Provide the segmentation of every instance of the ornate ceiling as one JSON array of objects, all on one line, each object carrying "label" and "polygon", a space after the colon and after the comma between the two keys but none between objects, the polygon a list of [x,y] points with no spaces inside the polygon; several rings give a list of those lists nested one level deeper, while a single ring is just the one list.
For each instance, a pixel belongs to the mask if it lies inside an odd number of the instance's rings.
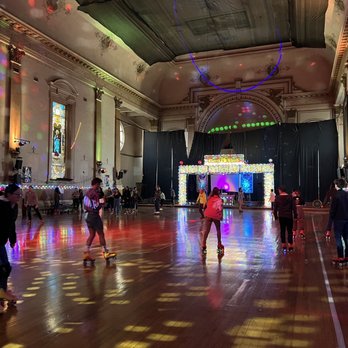
[{"label": "ornate ceiling", "polygon": [[325,15],[329,0],[184,0],[76,0],[80,5],[78,9],[88,14],[124,41],[140,57],[150,64],[160,62],[171,61],[180,55],[217,50],[229,50],[275,44],[281,42],[290,42],[297,47],[325,47],[324,29],[325,21]]}]

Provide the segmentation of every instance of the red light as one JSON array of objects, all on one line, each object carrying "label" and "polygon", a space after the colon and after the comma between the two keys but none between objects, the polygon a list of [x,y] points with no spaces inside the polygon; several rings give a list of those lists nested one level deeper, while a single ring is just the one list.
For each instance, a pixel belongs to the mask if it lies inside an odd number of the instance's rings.
[{"label": "red light", "polygon": [[310,63],[310,67],[311,65],[312,67],[316,65],[316,63],[317,62],[313,61]]},{"label": "red light", "polygon": [[180,161],[179,164],[182,165],[185,163],[182,161]]},{"label": "red light", "polygon": [[33,8],[33,6],[34,8],[36,4],[36,0],[28,0],[28,2],[29,6]]},{"label": "red light", "polygon": [[72,9],[72,8],[71,4],[66,4],[65,8],[65,12],[68,13],[70,13]]},{"label": "red light", "polygon": [[199,159],[198,164],[201,165],[202,163],[201,159],[200,161]]}]

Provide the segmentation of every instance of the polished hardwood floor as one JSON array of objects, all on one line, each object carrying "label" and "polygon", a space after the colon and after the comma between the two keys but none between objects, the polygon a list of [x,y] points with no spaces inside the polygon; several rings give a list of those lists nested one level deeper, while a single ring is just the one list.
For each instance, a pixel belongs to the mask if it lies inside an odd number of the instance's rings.
[{"label": "polished hardwood floor", "polygon": [[205,262],[201,258],[199,240],[203,222],[195,209],[165,207],[160,216],[154,216],[151,207],[140,207],[138,215],[118,218],[104,213],[105,232],[110,249],[119,253],[116,264],[106,265],[96,239],[92,250],[97,259],[94,267],[83,267],[82,255],[88,232],[81,214],[47,216],[42,226],[35,217],[30,227],[19,219],[17,224],[18,242],[16,248],[7,250],[13,269],[9,286],[21,298],[16,308],[8,308],[0,317],[0,347],[117,347],[122,348],[177,347],[345,347],[348,337],[348,269],[335,269],[330,261],[336,252],[334,238],[327,242],[323,233],[327,218],[327,212],[306,212],[306,240],[296,238],[295,253],[284,255],[280,248],[278,222],[273,220],[270,210],[246,210],[240,215],[237,210],[225,210],[222,225],[222,235],[226,255],[219,261],[216,252],[216,233],[213,225],[208,241],[208,253]]}]

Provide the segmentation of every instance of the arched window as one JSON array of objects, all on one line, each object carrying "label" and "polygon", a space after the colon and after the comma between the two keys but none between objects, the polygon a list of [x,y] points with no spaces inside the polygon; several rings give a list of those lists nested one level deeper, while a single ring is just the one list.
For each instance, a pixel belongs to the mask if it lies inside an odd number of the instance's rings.
[{"label": "arched window", "polygon": [[120,150],[121,152],[124,146],[125,140],[125,134],[124,127],[121,121],[120,123]]},{"label": "arched window", "polygon": [[77,92],[73,86],[68,82],[61,79],[49,82],[50,88],[50,106],[49,141],[49,148],[47,182],[51,179],[55,180],[64,179],[71,179],[72,173],[72,163],[71,159],[72,155],[71,151],[72,139],[71,139],[74,126],[75,112],[75,108]]}]

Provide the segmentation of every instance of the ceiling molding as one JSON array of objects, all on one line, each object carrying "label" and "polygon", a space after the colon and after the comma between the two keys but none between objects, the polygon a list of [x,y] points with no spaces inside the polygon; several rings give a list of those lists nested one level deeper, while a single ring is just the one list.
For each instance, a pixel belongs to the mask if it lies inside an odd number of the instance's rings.
[{"label": "ceiling molding", "polygon": [[339,84],[340,82],[339,75],[341,75],[343,70],[343,65],[345,64],[342,64],[344,58],[347,53],[348,43],[348,16],[346,16],[346,18],[344,26],[342,29],[340,37],[337,46],[336,54],[335,58],[334,65],[331,76],[329,89],[335,96],[338,91]]},{"label": "ceiling molding", "polygon": [[[145,95],[125,83],[106,71],[62,45],[58,43],[44,34],[12,15],[0,8],[0,30],[5,29],[21,34],[45,47],[47,50],[55,55],[53,61],[61,61],[62,59],[77,66],[91,74],[90,79],[95,81],[96,75],[100,82],[104,82],[109,90],[122,99],[123,98],[127,99],[130,105],[134,104],[134,105],[145,113],[151,115],[151,117],[158,117],[159,113],[160,105]],[[30,51],[33,58],[38,58],[39,60],[43,60],[38,52],[35,51],[28,41],[28,47],[22,47],[26,51]],[[10,39],[8,39],[9,44]]]}]

